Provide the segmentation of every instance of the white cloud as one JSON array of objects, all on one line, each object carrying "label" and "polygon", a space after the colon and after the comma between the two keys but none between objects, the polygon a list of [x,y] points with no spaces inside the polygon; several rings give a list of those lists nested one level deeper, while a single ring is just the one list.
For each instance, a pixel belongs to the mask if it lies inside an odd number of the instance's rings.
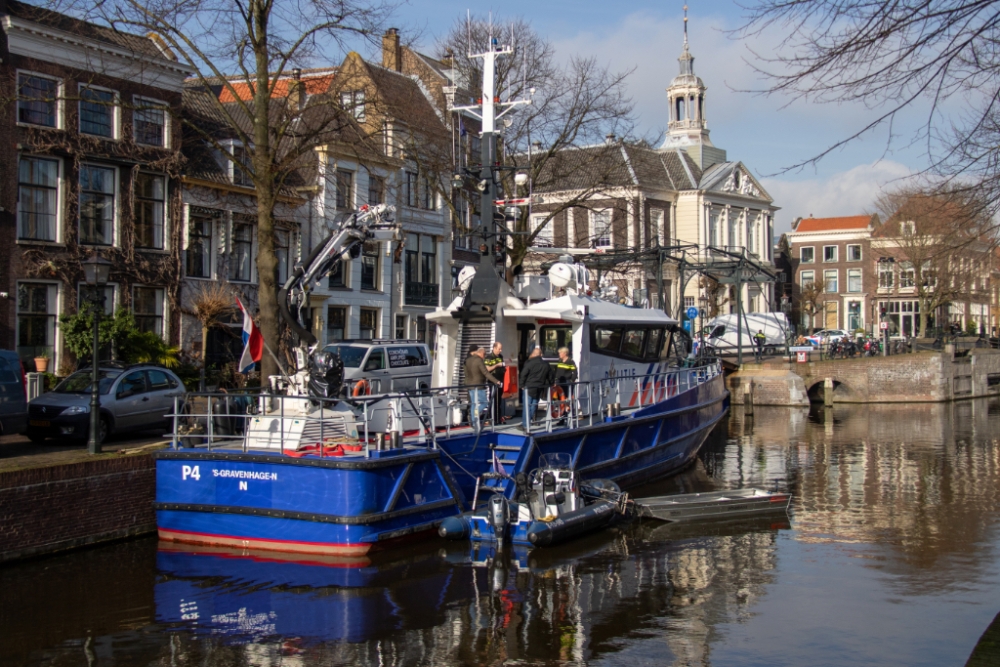
[{"label": "white cloud", "polygon": [[777,215],[775,229],[777,234],[789,231],[793,220],[799,217],[831,217],[872,213],[875,199],[886,185],[894,185],[910,176],[912,172],[908,167],[897,162],[885,160],[860,166],[822,178],[803,180],[790,180],[779,178],[764,178],[761,183],[782,209]]}]

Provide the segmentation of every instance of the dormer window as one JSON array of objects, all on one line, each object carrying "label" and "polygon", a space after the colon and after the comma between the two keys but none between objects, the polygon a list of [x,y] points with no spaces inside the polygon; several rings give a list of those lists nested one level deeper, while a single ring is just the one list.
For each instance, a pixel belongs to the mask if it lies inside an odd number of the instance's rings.
[{"label": "dormer window", "polygon": [[365,90],[357,90],[355,91],[342,91],[340,94],[340,102],[343,109],[347,111],[359,122],[365,122]]},{"label": "dormer window", "polygon": [[903,236],[913,236],[915,233],[915,225],[914,221],[901,221],[900,226],[900,231]]}]

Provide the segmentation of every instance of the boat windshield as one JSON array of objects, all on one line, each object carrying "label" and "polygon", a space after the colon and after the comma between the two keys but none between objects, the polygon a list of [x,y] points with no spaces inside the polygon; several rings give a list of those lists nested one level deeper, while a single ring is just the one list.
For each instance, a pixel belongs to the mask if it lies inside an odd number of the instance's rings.
[{"label": "boat windshield", "polygon": [[[79,371],[71,375],[54,388],[53,392],[60,393],[91,393],[91,387],[92,371]],[[121,374],[121,370],[99,370],[99,390],[101,394],[108,394],[115,379]]]},{"label": "boat windshield", "polygon": [[368,350],[367,347],[342,344],[325,346],[324,351],[334,354],[339,355],[343,364],[347,368],[359,368]]},{"label": "boat windshield", "polygon": [[571,469],[572,459],[570,453],[552,453],[544,454],[539,457],[539,467],[543,468],[564,469]]}]

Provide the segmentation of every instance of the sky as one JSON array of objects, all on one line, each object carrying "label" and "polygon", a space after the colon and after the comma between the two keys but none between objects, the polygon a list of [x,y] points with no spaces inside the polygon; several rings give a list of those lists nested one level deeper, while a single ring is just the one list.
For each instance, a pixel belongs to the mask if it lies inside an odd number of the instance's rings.
[{"label": "sky", "polygon": [[[788,231],[794,218],[851,215],[873,212],[874,200],[882,187],[893,184],[926,166],[926,146],[913,138],[925,119],[925,108],[916,108],[898,120],[891,136],[887,130],[878,130],[825,157],[817,164],[791,171],[786,169],[809,159],[862,128],[877,110],[858,104],[821,104],[744,92],[762,88],[763,82],[746,61],[752,57],[749,49],[762,54],[773,54],[779,34],[766,34],[750,42],[736,39],[727,32],[741,26],[744,11],[731,0],[694,0],[689,3],[689,41],[695,72],[707,85],[705,112],[712,142],[727,151],[729,160],[740,161],[758,178],[780,208],[776,216],[776,233]],[[655,2],[644,0],[616,3],[605,0],[511,0],[501,5],[473,5],[457,0],[411,0],[397,9],[396,22],[405,40],[415,40],[415,46],[433,54],[435,40],[471,9],[482,14],[492,11],[502,19],[517,16],[527,19],[538,33],[554,45],[558,58],[593,55],[616,71],[633,69],[628,85],[643,136],[662,134],[668,121],[665,89],[676,74],[683,41],[683,1]]]}]

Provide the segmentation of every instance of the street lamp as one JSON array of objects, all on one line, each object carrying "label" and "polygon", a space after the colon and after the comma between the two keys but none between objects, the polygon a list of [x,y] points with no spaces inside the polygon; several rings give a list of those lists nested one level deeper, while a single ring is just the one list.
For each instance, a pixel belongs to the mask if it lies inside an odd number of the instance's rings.
[{"label": "street lamp", "polygon": [[88,453],[96,454],[101,452],[100,431],[99,396],[99,322],[104,303],[104,288],[108,283],[112,262],[102,258],[96,252],[90,258],[82,262],[84,271],[85,282],[90,289],[91,293],[88,299],[93,307],[93,318],[94,322],[93,335],[92,374],[90,413],[90,435],[88,441]]},{"label": "street lamp", "polygon": [[[791,297],[787,294],[783,294],[780,298],[780,311],[785,315],[785,319],[790,325],[791,301]],[[789,348],[790,340],[790,336],[794,335],[794,331],[790,332],[787,332],[785,338],[785,355],[790,357],[790,352]]]}]

